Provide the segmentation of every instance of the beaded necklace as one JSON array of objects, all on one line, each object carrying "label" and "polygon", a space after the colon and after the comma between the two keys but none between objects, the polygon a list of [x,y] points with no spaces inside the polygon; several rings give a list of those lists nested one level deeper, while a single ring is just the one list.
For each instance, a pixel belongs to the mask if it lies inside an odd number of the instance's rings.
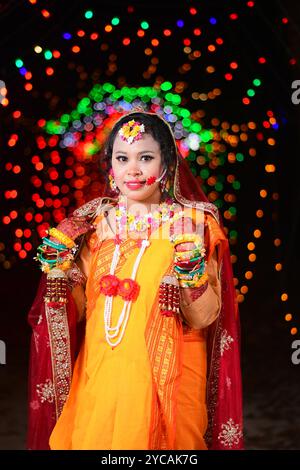
[{"label": "beaded necklace", "polygon": [[[183,210],[174,214],[175,204],[173,201],[167,201],[160,204],[156,211],[140,216],[135,216],[127,212],[125,202],[125,198],[121,196],[116,210],[117,228],[117,234],[115,240],[115,248],[111,264],[109,275],[103,276],[100,280],[100,292],[106,295],[104,310],[104,317],[105,335],[107,343],[113,348],[117,346],[123,339],[130,314],[132,302],[136,300],[139,292],[139,287],[135,280],[142,257],[145,251],[150,244],[149,237],[149,228],[153,229],[158,228],[161,223],[168,220],[172,223],[183,215]],[[127,228],[141,232],[147,229],[147,238],[139,240],[138,246],[140,247],[130,278],[121,280],[114,274],[117,267],[120,255],[121,238]],[[124,300],[124,305],[117,321],[116,326],[112,327],[112,315],[113,297],[120,294]]]}]

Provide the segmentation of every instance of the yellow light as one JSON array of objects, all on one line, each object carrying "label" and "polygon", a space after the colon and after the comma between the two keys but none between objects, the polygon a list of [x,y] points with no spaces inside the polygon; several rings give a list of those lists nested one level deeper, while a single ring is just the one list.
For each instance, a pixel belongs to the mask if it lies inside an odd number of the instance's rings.
[{"label": "yellow light", "polygon": [[242,295],[243,294],[246,294],[248,291],[248,287],[245,285],[243,285],[240,290],[241,290]]},{"label": "yellow light", "polygon": [[248,258],[250,262],[255,262],[256,260],[256,256],[253,252],[252,254],[250,254]]},{"label": "yellow light", "polygon": [[259,229],[255,229],[253,233],[255,238],[260,238],[261,236],[261,231]]},{"label": "yellow light", "polygon": [[267,191],[264,189],[263,188],[260,192],[260,196],[263,198],[265,198],[267,195]]},{"label": "yellow light", "polygon": [[288,295],[285,293],[284,292],[281,296],[281,300],[283,301],[287,301],[288,299]]},{"label": "yellow light", "polygon": [[287,321],[291,321],[292,319],[292,314],[289,313],[285,315],[285,320]]},{"label": "yellow light", "polygon": [[41,53],[43,49],[41,48],[43,47],[41,47],[37,45],[37,46],[34,47],[34,51],[39,54],[40,53]]},{"label": "yellow light", "polygon": [[265,164],[265,169],[267,173],[272,173],[276,171],[276,168],[274,164],[267,164],[266,166]]},{"label": "yellow light", "polygon": [[245,278],[248,280],[252,279],[253,278],[253,274],[252,271],[247,271],[245,274]]},{"label": "yellow light", "polygon": [[282,264],[281,263],[277,263],[275,266],[276,271],[281,271],[282,269]]},{"label": "yellow light", "polygon": [[248,250],[251,251],[255,249],[255,244],[253,242],[249,242],[247,246]]},{"label": "yellow light", "polygon": [[291,333],[293,335],[297,334],[297,330],[298,331],[296,327],[293,327],[293,329],[292,327],[290,331]]}]

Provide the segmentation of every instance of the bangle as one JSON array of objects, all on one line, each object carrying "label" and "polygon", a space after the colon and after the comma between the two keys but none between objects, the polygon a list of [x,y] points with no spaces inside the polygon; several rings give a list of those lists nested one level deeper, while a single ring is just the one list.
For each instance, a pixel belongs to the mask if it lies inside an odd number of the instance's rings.
[{"label": "bangle", "polygon": [[209,274],[205,273],[197,280],[191,280],[193,281],[184,280],[180,280],[179,278],[179,286],[183,288],[189,288],[200,287],[206,283],[207,281],[208,283],[208,275]]},{"label": "bangle", "polygon": [[69,248],[73,248],[75,246],[75,242],[69,237],[59,230],[55,228],[49,228],[51,229],[47,232],[52,236],[64,244]]},{"label": "bangle", "polygon": [[205,267],[205,261],[202,257],[200,264],[199,262],[196,266],[194,266],[192,270],[188,270],[184,268],[182,268],[175,264],[174,266],[174,270],[180,274],[194,274],[200,270],[204,271]]},{"label": "bangle", "polygon": [[44,244],[58,250],[59,251],[63,251],[67,248],[65,244],[62,244],[56,243],[53,241],[45,237],[42,239]]},{"label": "bangle", "polygon": [[181,251],[183,252],[177,251],[175,253],[175,261],[179,261],[190,260],[190,258],[192,258],[196,256],[200,256],[201,252],[197,249],[193,249],[195,250]]},{"label": "bangle", "polygon": [[179,244],[187,242],[194,242],[196,246],[195,250],[196,248],[200,251],[204,250],[203,249],[203,239],[199,234],[195,234],[191,233],[189,234],[184,234],[174,235],[170,237],[171,242],[173,243],[175,247]]}]

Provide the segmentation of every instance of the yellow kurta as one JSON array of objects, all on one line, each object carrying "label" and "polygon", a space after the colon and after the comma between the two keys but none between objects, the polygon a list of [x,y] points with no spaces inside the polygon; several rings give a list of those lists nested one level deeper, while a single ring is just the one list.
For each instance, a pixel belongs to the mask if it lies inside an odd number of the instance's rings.
[{"label": "yellow kurta", "polygon": [[[89,301],[87,307],[87,321],[85,341],[76,363],[70,394],[50,439],[50,448],[55,449],[146,449],[148,444],[152,394],[152,382],[151,369],[144,335],[148,316],[156,296],[160,281],[170,263],[173,251],[170,242],[165,240],[154,240],[143,255],[137,274],[136,281],[143,286],[136,301],[132,304],[130,316],[123,339],[119,345],[113,349],[106,342],[104,328],[104,309],[105,295],[99,295],[92,311],[89,311]],[[110,262],[105,264],[106,256],[110,259],[114,248],[112,239],[103,242],[100,250],[92,262],[91,274],[88,280],[86,290],[87,299],[93,296],[94,280],[109,272],[103,272],[103,267],[109,268]],[[120,270],[117,269],[116,273],[120,279],[130,277],[139,248],[134,246]],[[113,325],[115,325],[123,306],[123,301],[118,295],[113,301]],[[155,256],[159,251],[159,257]]]},{"label": "yellow kurta", "polygon": [[[148,319],[158,291],[160,282],[173,258],[173,247],[168,239],[153,239],[143,256],[137,272],[136,281],[141,287],[138,298],[132,305],[129,319],[124,336],[120,344],[113,349],[106,341],[104,327],[104,309],[105,297],[97,291],[100,278],[109,272],[114,246],[113,239],[103,241],[93,253],[86,287],[87,307],[87,322],[85,339],[76,362],[70,392],[62,413],[50,437],[50,449],[101,449],[105,450],[124,449],[148,449],[154,388],[151,365],[145,339],[145,331]],[[177,421],[175,449],[206,449],[203,437],[207,424],[205,395],[206,387],[206,353],[205,330],[199,330],[182,344],[182,366],[181,381],[177,391]],[[115,274],[121,279],[130,277],[139,249],[134,240],[126,240],[121,247],[121,257]],[[123,300],[118,296],[113,299],[112,324],[116,324],[123,306]]]}]

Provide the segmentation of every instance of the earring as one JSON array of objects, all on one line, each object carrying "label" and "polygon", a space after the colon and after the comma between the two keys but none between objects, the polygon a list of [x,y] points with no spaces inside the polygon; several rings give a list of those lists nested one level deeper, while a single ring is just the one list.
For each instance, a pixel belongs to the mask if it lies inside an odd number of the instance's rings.
[{"label": "earring", "polygon": [[160,182],[160,189],[162,193],[166,191],[166,192],[168,191],[167,187],[168,183],[168,178],[167,173],[166,173]]},{"label": "earring", "polygon": [[116,184],[114,178],[113,171],[114,170],[110,169],[109,174],[109,184],[111,189],[115,192],[119,192],[119,190]]}]

